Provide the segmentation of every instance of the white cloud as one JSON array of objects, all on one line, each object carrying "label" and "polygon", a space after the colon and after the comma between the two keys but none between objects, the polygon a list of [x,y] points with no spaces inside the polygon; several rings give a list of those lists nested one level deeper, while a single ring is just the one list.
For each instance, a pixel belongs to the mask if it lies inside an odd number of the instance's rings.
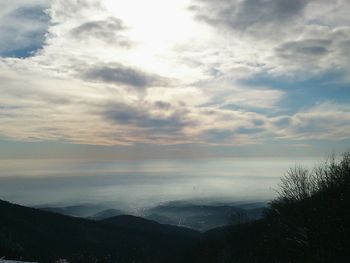
[{"label": "white cloud", "polygon": [[273,120],[281,129],[277,132],[281,138],[288,138],[300,140],[332,140],[334,141],[346,139],[350,137],[350,109],[349,105],[336,104],[333,102],[324,102],[311,108],[297,113],[291,116],[279,117]]}]

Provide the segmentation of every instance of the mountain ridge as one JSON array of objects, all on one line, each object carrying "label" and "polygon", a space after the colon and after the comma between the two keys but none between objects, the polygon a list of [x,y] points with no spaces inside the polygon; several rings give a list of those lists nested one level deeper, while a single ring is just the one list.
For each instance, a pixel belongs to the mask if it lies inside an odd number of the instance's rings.
[{"label": "mountain ridge", "polygon": [[[59,258],[65,258],[72,262],[94,262],[98,259],[108,262],[178,262],[178,257],[182,257],[188,248],[193,246],[200,238],[200,234],[192,230],[189,235],[181,228],[176,235],[165,230],[156,232],[144,231],[126,225],[114,225],[96,221],[68,216],[26,207],[0,200],[0,250],[0,254],[9,257],[23,258],[31,261],[35,260],[42,263],[53,262]],[[161,224],[154,222],[158,228],[162,228]],[[174,230],[178,228],[171,226]]]}]

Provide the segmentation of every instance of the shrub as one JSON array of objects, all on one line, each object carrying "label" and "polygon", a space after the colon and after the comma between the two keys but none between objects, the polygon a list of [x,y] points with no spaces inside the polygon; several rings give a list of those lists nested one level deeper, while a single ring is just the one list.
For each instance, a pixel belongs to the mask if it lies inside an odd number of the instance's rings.
[{"label": "shrub", "polygon": [[286,175],[282,178],[279,186],[278,197],[273,203],[292,203],[304,200],[322,192],[340,188],[349,187],[350,177],[350,152],[347,152],[342,155],[341,161],[337,161],[334,156],[333,156],[320,165],[311,170],[299,166],[289,169]]}]

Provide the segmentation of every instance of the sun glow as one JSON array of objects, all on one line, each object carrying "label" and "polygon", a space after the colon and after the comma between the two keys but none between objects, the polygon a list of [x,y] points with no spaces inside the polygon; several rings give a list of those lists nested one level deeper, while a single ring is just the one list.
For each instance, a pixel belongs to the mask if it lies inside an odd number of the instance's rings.
[{"label": "sun glow", "polygon": [[176,53],[178,57],[178,49],[189,44],[199,38],[202,38],[206,36],[203,26],[196,22],[188,8],[190,4],[189,0],[166,1],[162,0],[138,1],[140,0],[121,1],[105,0],[105,6],[112,15],[122,20],[127,30],[127,37],[131,40],[134,45],[125,58],[126,62],[131,63],[140,67],[145,67],[152,71],[158,72],[158,74],[170,76],[175,78],[179,76],[186,79],[186,75],[190,76],[195,73],[189,67],[183,68],[181,64],[174,65],[174,57]]},{"label": "sun glow", "polygon": [[121,1],[106,0],[106,5],[109,11],[114,15],[124,21],[126,26],[130,29],[130,35],[137,41],[143,44],[147,44],[158,50],[161,49],[167,48],[177,42],[180,42],[187,39],[193,35],[194,27],[192,16],[188,10],[189,1],[187,0],[168,1],[160,0],[141,1],[137,0]]}]

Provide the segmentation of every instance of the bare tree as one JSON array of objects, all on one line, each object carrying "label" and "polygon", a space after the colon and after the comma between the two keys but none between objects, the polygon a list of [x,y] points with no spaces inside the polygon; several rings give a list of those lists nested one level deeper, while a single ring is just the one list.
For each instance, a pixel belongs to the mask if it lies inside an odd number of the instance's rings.
[{"label": "bare tree", "polygon": [[318,190],[318,181],[317,177],[307,169],[299,166],[294,167],[288,170],[286,175],[281,179],[280,188],[278,192],[280,198],[290,201],[297,201],[302,200],[311,196]]},{"label": "bare tree", "polygon": [[286,174],[281,180],[278,193],[280,201],[284,201],[293,202],[303,200],[310,197],[318,192],[336,187],[349,185],[350,177],[350,152],[346,152],[338,162],[333,154],[330,158],[329,158],[322,164],[311,170],[298,166],[289,169]]}]

